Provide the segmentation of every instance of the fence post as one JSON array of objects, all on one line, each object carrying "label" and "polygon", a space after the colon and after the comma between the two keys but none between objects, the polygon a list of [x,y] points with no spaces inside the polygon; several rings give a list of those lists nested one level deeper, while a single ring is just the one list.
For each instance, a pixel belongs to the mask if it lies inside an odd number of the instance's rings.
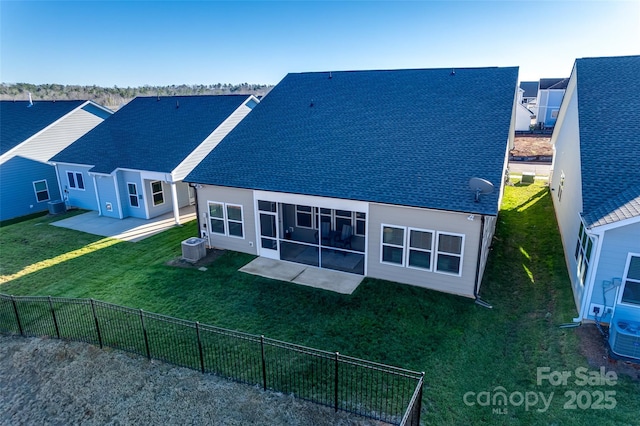
[{"label": "fence post", "polygon": [[425,372],[421,372],[420,385],[420,387],[418,397],[416,403],[416,410],[417,416],[415,422],[414,420],[414,424],[420,426],[421,409],[423,392]]},{"label": "fence post", "polygon": [[139,310],[140,314],[140,317],[143,333],[147,357],[150,361],[151,359],[149,345],[147,331],[145,325],[143,311],[142,309]]},{"label": "fence post", "polygon": [[16,301],[13,295],[9,296],[11,297],[12,302],[16,319],[20,333],[23,337],[24,335],[23,329],[22,327],[19,316],[17,306]]},{"label": "fence post", "polygon": [[204,375],[205,371],[204,363],[203,350],[200,335],[199,322],[197,321],[196,320],[195,324],[197,339],[199,354],[200,361],[201,371]]},{"label": "fence post", "polygon": [[338,410],[338,388],[339,382],[338,377],[338,373],[339,367],[338,369],[339,361],[339,352],[335,352],[335,385],[334,404],[335,412],[339,411]]},{"label": "fence post", "polygon": [[95,309],[94,299],[91,298],[90,301],[91,306],[97,333],[98,335],[99,344],[101,349],[103,348],[103,344],[97,316]]},{"label": "fence post", "polygon": [[263,382],[263,388],[265,392],[267,389],[266,367],[265,355],[264,344],[264,335],[260,335],[261,351],[262,368]]},{"label": "fence post", "polygon": [[51,312],[53,319],[54,324],[56,332],[57,338],[60,339],[60,335],[59,328],[52,300],[51,296],[49,296],[48,299]]}]

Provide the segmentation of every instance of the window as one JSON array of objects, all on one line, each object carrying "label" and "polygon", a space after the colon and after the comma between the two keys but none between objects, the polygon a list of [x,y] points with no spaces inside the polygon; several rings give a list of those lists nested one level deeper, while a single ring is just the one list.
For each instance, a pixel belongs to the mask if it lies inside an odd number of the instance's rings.
[{"label": "window", "polygon": [[83,174],[80,172],[67,172],[68,182],[68,184],[69,188],[83,190],[85,189],[83,177]]},{"label": "window", "polygon": [[237,205],[233,205],[227,204],[227,213],[228,229],[229,235],[237,237],[242,238],[244,237],[243,232],[243,221],[242,206]]},{"label": "window", "polygon": [[128,183],[127,185],[129,197],[130,206],[133,207],[139,207],[139,200],[137,190],[137,185],[134,183]]},{"label": "window", "polygon": [[40,202],[48,201],[50,198],[48,190],[47,181],[45,180],[40,180],[42,181],[37,181],[33,182],[33,185],[37,201]]},{"label": "window", "polygon": [[580,283],[584,285],[589,267],[591,254],[593,246],[593,239],[586,233],[586,229],[581,221],[576,246],[575,255],[577,262],[577,271]]},{"label": "window", "polygon": [[239,238],[244,238],[243,225],[243,213],[242,206],[217,202],[209,202],[210,233],[212,233]]},{"label": "window", "polygon": [[433,232],[419,229],[415,229],[409,228],[409,250],[407,262],[407,266],[420,269],[431,270],[431,266],[433,238]]},{"label": "window", "polygon": [[312,207],[310,206],[296,205],[296,227],[306,228],[313,229],[313,220]]},{"label": "window", "polygon": [[624,281],[621,298],[621,302],[636,305],[640,305],[640,254],[635,255],[631,255],[630,254]]},{"label": "window", "polygon": [[382,225],[382,246],[381,261],[384,263],[389,263],[403,266],[404,264],[405,228],[403,227],[398,227],[387,225]]},{"label": "window", "polygon": [[564,186],[565,176],[564,172],[561,172],[561,175],[557,194],[559,202],[560,201],[562,197],[563,188]]},{"label": "window", "polygon": [[438,233],[437,250],[436,271],[438,272],[461,275],[462,255],[464,235],[460,235],[443,233]]},{"label": "window", "polygon": [[151,188],[153,203],[154,207],[160,205],[164,203],[164,194],[163,189],[162,182],[158,181],[153,181],[155,182],[151,182]]},{"label": "window", "polygon": [[356,222],[355,231],[355,235],[364,236],[365,236],[366,232],[366,213],[356,212],[355,215]]}]

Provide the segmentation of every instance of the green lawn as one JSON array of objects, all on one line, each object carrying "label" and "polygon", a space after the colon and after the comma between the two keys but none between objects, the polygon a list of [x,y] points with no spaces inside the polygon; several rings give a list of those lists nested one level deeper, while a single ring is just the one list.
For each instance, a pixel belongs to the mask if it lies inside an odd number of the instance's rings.
[{"label": "green lawn", "polygon": [[[493,305],[493,309],[482,308],[468,299],[380,280],[366,279],[353,295],[347,296],[244,274],[236,270],[254,257],[228,251],[205,272],[165,266],[165,262],[180,255],[180,241],[197,234],[194,222],[136,243],[119,242],[47,225],[54,219],[41,217],[0,228],[0,293],[16,295],[45,295],[92,298],[283,340],[427,373],[423,404],[423,422],[430,424],[490,424],[627,425],[638,424],[640,382],[621,376],[615,386],[579,386],[572,375],[566,386],[536,385],[537,367],[549,367],[551,371],[572,371],[581,366],[596,372],[579,353],[575,329],[558,327],[576,316],[548,188],[538,185],[507,187],[494,243],[481,292],[482,298]],[[602,391],[615,391],[615,409],[565,408],[573,392],[582,394],[581,406],[585,406],[586,398],[597,400]],[[499,414],[491,411],[498,405],[479,406],[477,396],[501,386],[514,402]],[[531,398],[541,395],[547,399],[554,393],[548,408],[544,413],[542,400],[528,409],[519,404],[518,392]],[[465,393],[475,406],[464,404]]]}]

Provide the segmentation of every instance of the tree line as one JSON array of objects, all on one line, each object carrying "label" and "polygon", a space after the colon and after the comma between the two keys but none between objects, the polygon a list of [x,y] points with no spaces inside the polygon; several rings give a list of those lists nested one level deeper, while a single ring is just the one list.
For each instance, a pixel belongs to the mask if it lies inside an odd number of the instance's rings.
[{"label": "tree line", "polygon": [[207,85],[188,85],[184,84],[163,86],[121,87],[115,86],[111,87],[52,84],[40,84],[18,83],[12,84],[0,83],[0,100],[28,100],[30,92],[34,101],[39,100],[90,100],[112,109],[118,109],[136,96],[211,95],[240,94],[251,94],[257,96],[265,96],[273,86],[272,85],[243,83],[237,84],[220,83]]}]

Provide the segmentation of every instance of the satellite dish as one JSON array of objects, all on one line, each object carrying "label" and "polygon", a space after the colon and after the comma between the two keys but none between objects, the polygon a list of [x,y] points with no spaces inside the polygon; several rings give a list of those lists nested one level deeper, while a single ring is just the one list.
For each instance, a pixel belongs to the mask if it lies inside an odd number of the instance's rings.
[{"label": "satellite dish", "polygon": [[475,192],[475,202],[479,202],[480,198],[480,195],[489,194],[494,191],[494,185],[490,182],[486,180],[481,178],[474,177],[469,180],[469,189]]}]

